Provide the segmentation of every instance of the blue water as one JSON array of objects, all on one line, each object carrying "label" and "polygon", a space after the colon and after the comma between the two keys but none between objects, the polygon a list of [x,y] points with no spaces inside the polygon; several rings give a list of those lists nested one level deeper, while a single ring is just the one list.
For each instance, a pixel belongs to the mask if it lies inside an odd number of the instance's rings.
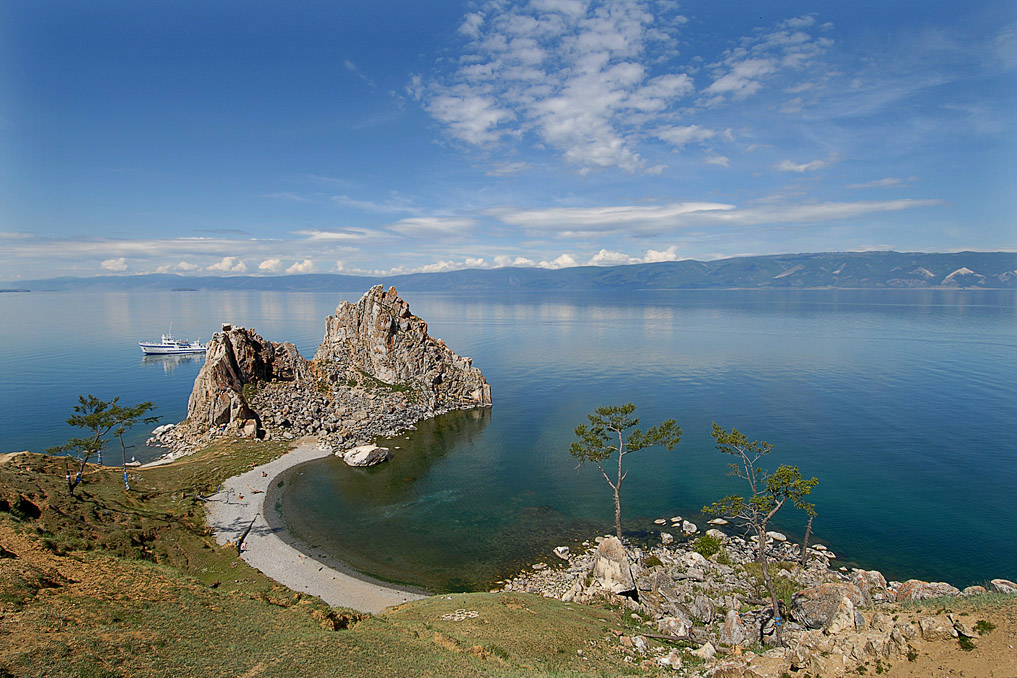
[{"label": "blue water", "polygon": [[[797,464],[806,475],[818,477],[816,534],[848,564],[879,568],[892,578],[916,576],[964,585],[996,577],[1017,578],[1017,544],[1011,539],[1017,462],[1017,295],[1010,291],[654,291],[607,295],[406,294],[414,312],[429,321],[431,333],[474,360],[492,384],[495,404],[489,412],[448,415],[394,441],[396,458],[374,469],[350,469],[330,458],[290,472],[279,506],[296,535],[376,576],[442,590],[480,588],[519,564],[549,559],[549,547],[611,528],[614,517],[610,491],[594,467],[578,468],[567,452],[573,430],[595,406],[632,401],[646,425],[675,417],[686,433],[673,453],[651,448],[625,458],[630,471],[623,493],[623,523],[633,533],[651,530],[653,518],[682,514],[698,520],[701,506],[741,489],[708,436],[713,421],[776,445],[767,465]],[[144,362],[134,342],[159,335],[172,322],[176,336],[207,338],[223,320],[254,327],[267,338],[292,341],[309,356],[321,338],[325,315],[351,293],[0,294],[0,450],[41,449],[63,441],[71,430],[63,423],[78,393],[155,401],[167,422],[181,419],[200,360]],[[802,533],[804,516],[786,510],[776,527],[793,535]]]}]

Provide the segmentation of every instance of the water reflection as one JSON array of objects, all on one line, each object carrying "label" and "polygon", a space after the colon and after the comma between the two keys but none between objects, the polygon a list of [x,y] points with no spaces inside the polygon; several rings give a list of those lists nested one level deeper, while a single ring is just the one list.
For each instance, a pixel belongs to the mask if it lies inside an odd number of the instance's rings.
[{"label": "water reflection", "polygon": [[141,359],[141,366],[144,368],[161,367],[165,374],[172,374],[179,367],[183,365],[199,364],[203,363],[205,356],[201,354],[161,355],[156,354],[150,355],[146,354]]}]

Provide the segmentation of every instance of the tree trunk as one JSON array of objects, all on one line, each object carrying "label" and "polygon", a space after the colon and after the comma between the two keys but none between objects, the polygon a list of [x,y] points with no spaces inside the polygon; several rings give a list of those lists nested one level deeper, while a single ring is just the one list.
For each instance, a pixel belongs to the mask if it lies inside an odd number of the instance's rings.
[{"label": "tree trunk", "polygon": [[810,516],[803,542],[800,563],[804,569],[807,565],[807,552],[812,524],[815,516]]},{"label": "tree trunk", "polygon": [[616,535],[620,541],[622,538],[621,514],[620,493],[619,488],[616,486],[614,489],[615,517]]},{"label": "tree trunk", "polygon": [[778,642],[780,645],[784,645],[783,636],[783,621],[777,596],[768,565],[768,560],[766,556],[766,536],[765,525],[763,528],[758,530],[759,540],[759,546],[757,550],[757,562],[761,563],[761,567],[764,584],[769,594],[772,607],[774,614],[775,629]]}]

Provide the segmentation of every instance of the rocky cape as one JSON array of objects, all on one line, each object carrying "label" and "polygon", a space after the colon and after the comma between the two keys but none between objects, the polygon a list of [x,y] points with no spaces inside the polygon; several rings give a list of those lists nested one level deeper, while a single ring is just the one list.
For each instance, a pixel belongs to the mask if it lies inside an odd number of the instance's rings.
[{"label": "rocky cape", "polygon": [[458,355],[442,341],[428,336],[427,323],[411,313],[408,303],[392,288],[375,285],[355,304],[344,300],[326,320],[324,337],[312,360],[304,359],[292,343],[267,341],[252,330],[226,325],[209,341],[205,362],[196,379],[188,404],[188,418],[178,425],[160,427],[149,442],[171,448],[165,459],[175,459],[221,436],[240,436],[259,439],[290,439],[310,435],[336,450],[364,444],[379,436],[389,436],[413,427],[414,422],[454,410],[491,406],[491,387],[470,358]]},{"label": "rocky cape", "polygon": [[[777,643],[772,609],[755,571],[756,544],[713,527],[705,533],[720,546],[706,558],[697,525],[675,517],[670,532],[660,532],[660,543],[645,548],[622,543],[616,536],[604,536],[585,542],[577,554],[565,546],[556,547],[548,563],[541,562],[501,584],[500,590],[533,593],[574,603],[604,602],[629,608],[637,628],[607,640],[645,668],[668,667],[692,678],[778,678],[789,675],[833,677],[865,672],[874,663],[879,674],[883,663],[914,659],[923,644],[977,638],[971,619],[909,610],[897,604],[920,600],[991,593],[1017,595],[1017,583],[994,578],[989,587],[971,586],[962,591],[944,582],[888,581],[880,571],[831,566],[838,556],[821,544],[807,549],[803,563],[801,547],[779,533],[769,532],[767,551],[772,575],[785,590],[794,590],[788,609],[783,609],[785,644]],[[653,644],[653,639],[670,641],[668,645]],[[673,649],[674,644],[684,644],[685,650]]]}]

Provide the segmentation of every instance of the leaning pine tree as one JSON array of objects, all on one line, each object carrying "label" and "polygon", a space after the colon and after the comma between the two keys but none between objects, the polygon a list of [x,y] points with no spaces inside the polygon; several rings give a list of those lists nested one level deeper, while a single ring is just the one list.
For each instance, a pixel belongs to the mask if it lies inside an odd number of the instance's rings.
[{"label": "leaning pine tree", "polygon": [[778,641],[783,642],[783,625],[777,596],[768,565],[767,542],[767,528],[772,518],[789,501],[795,506],[804,510],[810,517],[814,515],[814,507],[804,500],[818,482],[817,478],[803,479],[797,466],[781,465],[772,474],[757,465],[759,459],[773,451],[773,445],[764,441],[750,441],[734,427],[729,433],[714,423],[711,435],[715,440],[718,451],[736,456],[737,462],[730,464],[730,474],[743,479],[748,483],[751,496],[731,495],[703,509],[704,513],[724,516],[738,521],[756,533],[758,541],[756,560],[760,563],[765,587],[770,597],[775,621]]},{"label": "leaning pine tree", "polygon": [[[578,425],[574,432],[578,439],[570,445],[570,454],[578,459],[581,464],[588,461],[596,465],[613,491],[614,496],[616,533],[618,538],[622,537],[620,492],[628,471],[623,471],[623,459],[626,455],[658,444],[670,451],[680,442],[682,431],[673,418],[643,432],[638,427],[639,419],[632,416],[636,409],[635,404],[629,403],[623,405],[597,408],[594,414],[586,415],[590,423]],[[617,472],[613,481],[602,464],[617,454]]]}]

